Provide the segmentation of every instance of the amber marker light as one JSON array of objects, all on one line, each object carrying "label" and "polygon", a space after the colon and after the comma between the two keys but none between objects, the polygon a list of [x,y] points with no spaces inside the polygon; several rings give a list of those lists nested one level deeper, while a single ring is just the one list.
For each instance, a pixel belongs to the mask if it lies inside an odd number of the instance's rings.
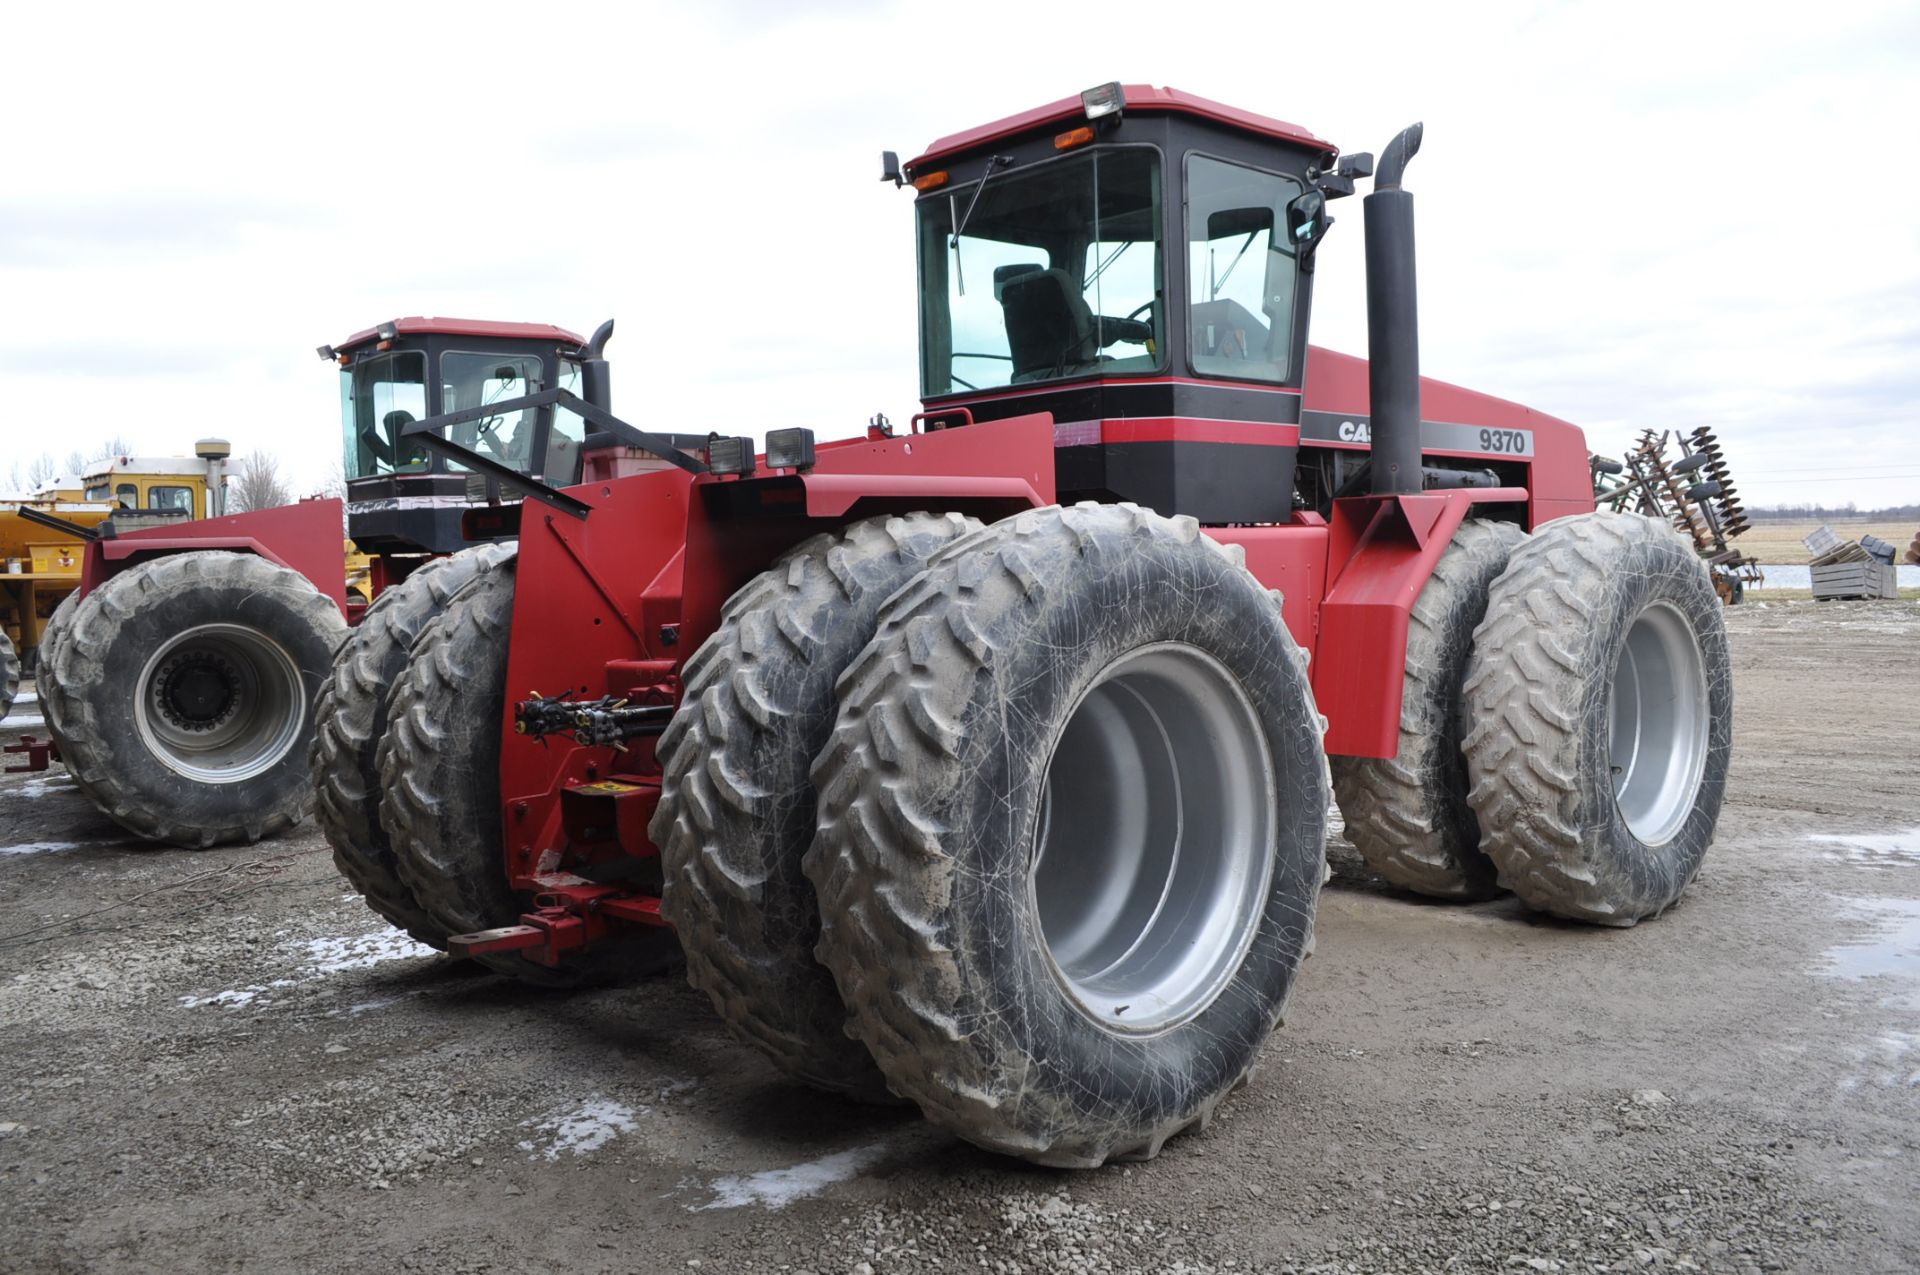
[{"label": "amber marker light", "polygon": [[945,170],[941,170],[915,177],[911,182],[916,190],[924,192],[944,185],[948,182],[950,174]]},{"label": "amber marker light", "polygon": [[1083,126],[1058,134],[1054,139],[1055,149],[1063,151],[1092,142],[1095,136],[1093,128]]}]

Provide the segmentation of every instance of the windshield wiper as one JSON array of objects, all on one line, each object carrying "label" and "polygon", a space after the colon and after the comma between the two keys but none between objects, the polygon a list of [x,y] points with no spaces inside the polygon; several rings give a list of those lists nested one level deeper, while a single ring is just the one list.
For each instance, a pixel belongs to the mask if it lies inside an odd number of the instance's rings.
[{"label": "windshield wiper", "polygon": [[[958,295],[964,297],[965,293],[963,263],[960,250],[960,239],[983,192],[995,169],[1010,166],[1014,161],[1012,156],[994,155],[989,158],[986,171],[976,186],[965,213],[958,217],[949,245],[955,259],[955,270]],[[954,214],[957,207],[957,195],[949,195],[950,220],[954,220]]]},{"label": "windshield wiper", "polygon": [[1212,282],[1210,300],[1217,299],[1218,293],[1250,247],[1253,240],[1260,231],[1257,230],[1249,233],[1241,248],[1227,268],[1226,272],[1220,275],[1217,280]]},{"label": "windshield wiper", "polygon": [[1130,247],[1134,241],[1126,241],[1103,261],[1099,264],[1083,286],[1083,292],[1092,287],[1111,264]]}]

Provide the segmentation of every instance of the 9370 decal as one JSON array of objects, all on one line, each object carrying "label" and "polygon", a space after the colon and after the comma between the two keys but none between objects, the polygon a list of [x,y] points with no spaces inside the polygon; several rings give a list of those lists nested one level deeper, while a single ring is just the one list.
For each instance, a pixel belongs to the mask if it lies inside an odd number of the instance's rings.
[{"label": "9370 decal", "polygon": [[[1424,421],[1421,427],[1422,446],[1425,450],[1520,458],[1534,457],[1534,430],[1499,428],[1449,422]],[[1371,426],[1368,417],[1310,410],[1301,413],[1301,439],[1302,443],[1371,444]]]}]

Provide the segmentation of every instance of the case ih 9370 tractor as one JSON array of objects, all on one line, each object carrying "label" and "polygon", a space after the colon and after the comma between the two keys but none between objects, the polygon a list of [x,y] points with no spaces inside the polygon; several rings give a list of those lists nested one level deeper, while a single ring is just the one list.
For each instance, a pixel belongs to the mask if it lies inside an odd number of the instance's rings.
[{"label": "case ih 9370 tractor", "polygon": [[[373,906],[429,943],[556,984],[618,979],[684,959],[729,1025],[795,1078],[860,1099],[902,1098],[980,1146],[1059,1166],[1152,1155],[1241,1082],[1282,1014],[1312,936],[1332,794],[1354,843],[1390,881],[1430,895],[1473,900],[1505,887],[1547,913],[1624,926],[1670,907],[1699,867],[1722,803],[1732,709],[1721,610],[1694,550],[1649,518],[1594,512],[1582,434],[1567,422],[1418,376],[1411,199],[1401,184],[1419,126],[1392,140],[1366,202],[1370,363],[1307,346],[1307,314],[1327,205],[1373,167],[1299,128],[1166,89],[1110,85],[938,143],[892,175],[917,189],[924,408],[910,431],[819,444],[804,427],[680,448],[554,393],[524,399],[582,411],[598,433],[668,462],[659,472],[559,488],[524,485],[517,554],[495,551],[415,641],[392,688],[374,764],[336,754],[320,781],[353,793],[379,842],[343,848]],[[446,435],[474,419],[456,412],[402,431],[484,473],[490,460]]]},{"label": "case ih 9370 tractor", "polygon": [[[97,529],[54,517],[36,517],[49,530],[87,539],[79,589],[56,610],[41,642],[37,670],[41,706],[60,756],[80,787],[119,823],[141,836],[194,848],[272,835],[299,821],[315,804],[308,755],[315,733],[315,698],[360,607],[343,593],[342,503],[328,499],[229,517],[217,471],[227,448],[216,445],[207,516],[147,530],[128,530],[117,518]],[[449,556],[464,547],[460,517],[470,506],[499,503],[497,480],[451,469],[447,460],[397,435],[408,421],[556,386],[579,388],[611,325],[590,341],[546,325],[407,317],[371,328],[320,352],[341,369],[348,532],[371,558],[372,592],[421,571],[420,593],[444,600],[484,558],[480,555]],[[571,484],[581,476],[579,420],[545,407],[489,413],[453,434],[516,474]],[[376,598],[368,619],[384,637],[412,621]],[[351,746],[350,722],[337,718],[329,747]],[[602,466],[629,463],[602,453]]]}]

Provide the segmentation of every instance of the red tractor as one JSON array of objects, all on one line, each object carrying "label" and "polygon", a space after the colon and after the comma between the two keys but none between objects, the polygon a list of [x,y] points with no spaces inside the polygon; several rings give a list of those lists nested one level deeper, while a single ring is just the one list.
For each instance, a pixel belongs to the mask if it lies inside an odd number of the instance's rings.
[{"label": "red tractor", "polygon": [[[1720,607],[1698,556],[1657,521],[1594,510],[1582,434],[1563,420],[1418,376],[1411,197],[1401,185],[1420,127],[1392,140],[1365,203],[1371,362],[1308,346],[1306,320],[1328,204],[1374,168],[1300,128],[1172,90],[1113,84],[944,140],[885,175],[916,190],[924,409],[909,430],[825,443],[798,426],[684,447],[557,390],[498,406],[566,407],[590,421],[585,446],[654,456],[656,471],[560,487],[522,480],[518,551],[489,558],[435,616],[400,654],[379,739],[319,778],[352,793],[376,839],[342,848],[372,906],[425,941],[539,982],[618,980],[684,960],[728,1024],[794,1078],[859,1099],[903,1098],[975,1144],[1051,1165],[1153,1155],[1242,1081],[1283,1011],[1311,939],[1333,796],[1354,843],[1389,881],[1429,895],[1476,900],[1505,887],[1543,912],[1625,926],[1671,907],[1700,866],[1722,802],[1730,742],[1730,678]],[[484,473],[489,459],[454,438],[476,415],[454,411],[401,432]],[[371,687],[342,665],[332,711],[370,712]]]}]

